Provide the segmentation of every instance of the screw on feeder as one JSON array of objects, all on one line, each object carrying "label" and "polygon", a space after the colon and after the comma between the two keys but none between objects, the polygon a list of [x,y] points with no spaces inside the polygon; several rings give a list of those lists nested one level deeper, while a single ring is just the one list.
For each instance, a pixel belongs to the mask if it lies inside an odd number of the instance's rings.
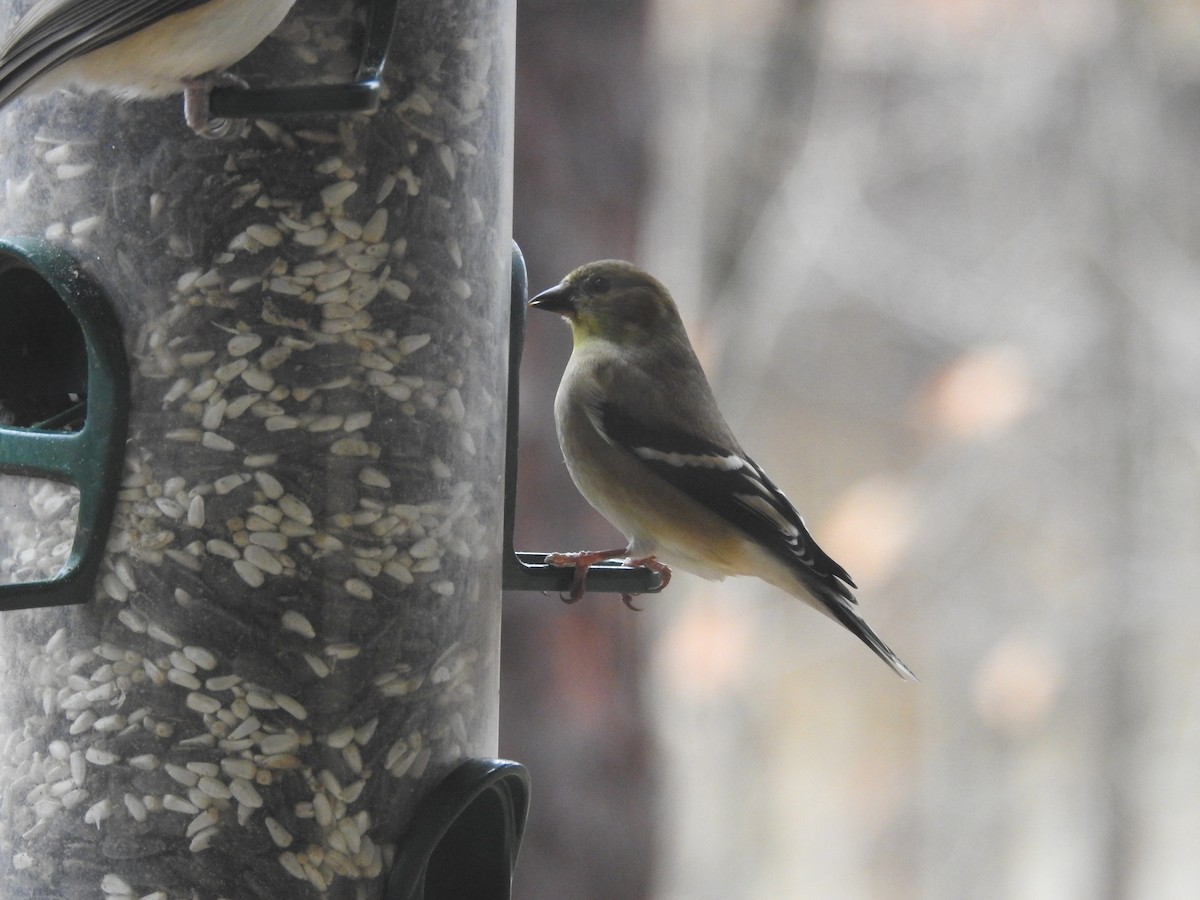
[{"label": "screw on feeder", "polygon": [[[661,574],[645,567],[633,567],[616,562],[600,561],[591,566],[586,573],[586,585],[579,579],[574,564],[556,565],[547,563],[548,558],[565,554],[514,550],[514,533],[519,440],[519,373],[524,341],[528,295],[527,272],[521,250],[514,244],[512,253],[511,306],[506,451],[505,496],[503,548],[503,587],[507,590],[558,592],[568,603],[580,598],[585,587],[592,592],[620,593],[628,606],[633,595],[659,592],[667,583]],[[606,558],[619,555],[604,551]]]}]

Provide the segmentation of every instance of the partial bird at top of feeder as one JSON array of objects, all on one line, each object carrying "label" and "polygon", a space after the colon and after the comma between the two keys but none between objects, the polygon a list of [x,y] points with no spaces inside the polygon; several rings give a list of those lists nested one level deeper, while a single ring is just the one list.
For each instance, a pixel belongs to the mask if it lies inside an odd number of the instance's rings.
[{"label": "partial bird at top of feeder", "polygon": [[38,96],[66,87],[88,92],[104,91],[124,100],[164,97],[183,92],[186,123],[199,135],[216,138],[228,133],[230,124],[209,120],[209,93],[214,86],[242,83],[224,70],[249,54],[284,20],[295,0],[38,0],[0,44],[0,108],[17,95]]}]

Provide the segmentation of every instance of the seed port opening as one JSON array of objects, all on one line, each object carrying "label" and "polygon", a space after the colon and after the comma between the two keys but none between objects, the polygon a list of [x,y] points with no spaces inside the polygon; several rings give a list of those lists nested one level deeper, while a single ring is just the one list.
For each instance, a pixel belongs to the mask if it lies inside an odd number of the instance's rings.
[{"label": "seed port opening", "polygon": [[41,238],[28,236],[0,237],[0,611],[85,603],[92,598],[120,488],[130,409],[129,373],[121,324],[102,289],[69,251]]},{"label": "seed port opening", "polygon": [[87,347],[80,324],[54,288],[35,271],[17,266],[0,267],[0,425],[54,431],[78,431],[86,420],[88,367]]},{"label": "seed port opening", "polygon": [[425,879],[425,900],[446,900],[469,897],[485,900],[508,900],[511,875],[508,848],[494,838],[496,834],[502,835],[506,812],[500,797],[494,792],[485,792],[474,799],[452,823],[430,856]]},{"label": "seed port opening", "polygon": [[385,896],[389,900],[510,900],[513,872],[525,826],[529,801],[529,776],[521,764],[501,759],[466,759],[429,792],[414,811],[407,834],[400,840]]}]

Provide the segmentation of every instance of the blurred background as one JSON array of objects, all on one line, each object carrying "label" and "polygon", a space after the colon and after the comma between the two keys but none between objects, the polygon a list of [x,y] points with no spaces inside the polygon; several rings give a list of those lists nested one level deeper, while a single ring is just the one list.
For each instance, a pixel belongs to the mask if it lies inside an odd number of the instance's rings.
[{"label": "blurred background", "polygon": [[[627,257],[653,271],[674,293],[734,431],[804,513],[817,540],[857,578],[864,615],[922,679],[906,685],[849,634],[794,600],[749,578],[712,584],[682,575],[636,614],[605,594],[569,607],[550,597],[511,593],[505,602],[501,752],[530,766],[536,792],[514,893],[519,900],[743,900],[891,898],[1198,898],[1200,884],[1200,312],[1200,2],[1177,0],[519,0],[516,229],[536,292],[590,258]],[[593,549],[620,540],[572,489],[553,435],[551,402],[571,341],[561,321],[534,313],[526,344],[518,544],[523,549]]]}]

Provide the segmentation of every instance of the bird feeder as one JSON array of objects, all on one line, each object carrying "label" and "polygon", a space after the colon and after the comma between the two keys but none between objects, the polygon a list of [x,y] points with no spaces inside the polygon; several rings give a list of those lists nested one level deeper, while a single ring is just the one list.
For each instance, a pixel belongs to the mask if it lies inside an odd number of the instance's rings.
[{"label": "bird feeder", "polygon": [[0,896],[12,900],[52,897],[487,899],[506,897],[528,799],[524,770],[496,754],[511,228],[514,8],[512,2],[299,2],[279,31],[236,69],[252,89],[215,91],[213,114],[246,120],[226,141],[202,141],[183,124],[178,99],[124,104],[100,95],[18,100],[0,113],[0,698]]}]

